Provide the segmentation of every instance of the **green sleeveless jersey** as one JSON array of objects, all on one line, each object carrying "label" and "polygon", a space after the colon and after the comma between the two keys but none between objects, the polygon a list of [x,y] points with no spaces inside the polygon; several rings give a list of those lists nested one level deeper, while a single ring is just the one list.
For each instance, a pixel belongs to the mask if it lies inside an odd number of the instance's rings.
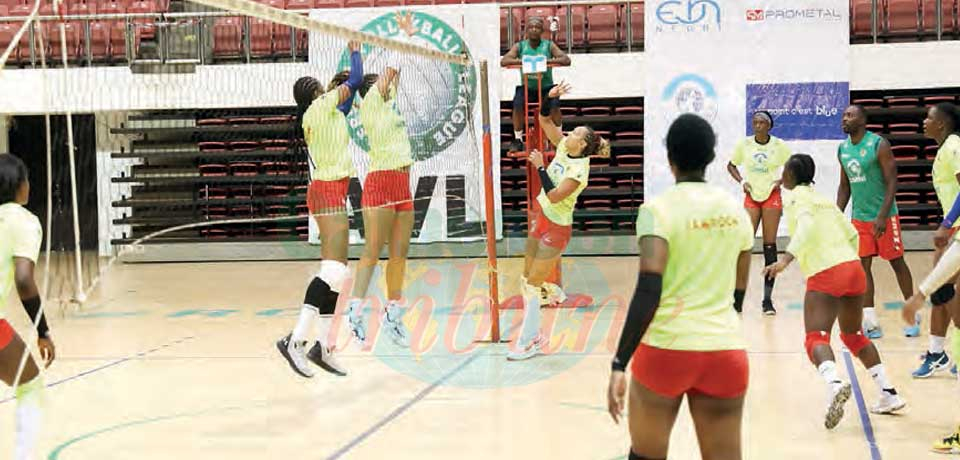
[{"label": "green sleeveless jersey", "polygon": [[[863,221],[872,221],[876,219],[882,206],[886,190],[886,186],[878,157],[878,148],[882,137],[868,130],[859,144],[853,144],[849,137],[841,144],[838,150],[838,158],[850,184],[853,205],[852,212],[853,219]],[[895,201],[891,206],[888,217],[898,215],[898,210]]]},{"label": "green sleeveless jersey", "polygon": [[[519,55],[522,61],[522,56],[544,56],[548,61],[552,56],[551,49],[552,42],[549,40],[541,39],[539,46],[535,48],[531,46],[529,40],[524,40],[519,43]],[[553,84],[553,71],[551,67],[546,72],[542,74],[541,84],[544,89]],[[536,74],[531,74],[527,76],[528,87],[535,89],[537,84]]]}]

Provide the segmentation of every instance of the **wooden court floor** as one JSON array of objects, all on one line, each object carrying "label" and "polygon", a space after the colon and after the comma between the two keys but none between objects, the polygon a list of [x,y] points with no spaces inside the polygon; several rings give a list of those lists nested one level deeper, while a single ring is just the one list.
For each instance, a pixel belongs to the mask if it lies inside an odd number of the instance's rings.
[{"label": "wooden court floor", "polygon": [[[275,351],[274,341],[292,328],[305,284],[318,264],[301,262],[115,265],[85,309],[54,315],[51,325],[60,357],[44,376],[49,387],[42,458],[51,460],[176,459],[554,459],[609,460],[624,458],[629,443],[626,427],[614,425],[604,409],[609,365],[635,279],[636,261],[632,258],[566,258],[564,271],[569,291],[590,293],[600,305],[592,308],[548,310],[543,318],[552,332],[550,354],[526,362],[507,363],[504,344],[475,343],[490,326],[478,306],[486,288],[485,260],[415,260],[409,265],[407,294],[415,307],[405,316],[416,342],[410,350],[395,349],[387,339],[364,351],[346,343],[346,329],[340,323],[338,339],[350,375],[342,378],[320,373],[311,381],[294,375]],[[909,377],[927,343],[927,334],[911,339],[902,338],[897,289],[889,265],[875,262],[878,304],[886,336],[878,342],[886,367],[910,406],[902,416],[868,416],[852,398],[843,421],[833,432],[821,428],[825,397],[822,381],[804,355],[800,302],[805,284],[794,266],[778,282],[774,298],[781,313],[775,317],[760,316],[760,257],[756,257],[742,323],[750,344],[751,381],[744,425],[745,459],[880,459],[910,460],[940,457],[929,452],[930,443],[959,423],[957,385],[947,372],[920,382]],[[681,415],[673,433],[670,459],[700,459],[689,415]],[[6,387],[0,405],[0,452],[11,452],[14,404]],[[518,258],[500,262],[506,297],[516,292]],[[852,363],[867,406],[875,400],[877,390],[858,362]],[[907,254],[917,282],[930,270],[931,253]],[[500,316],[505,334],[511,335],[521,319],[514,310]],[[26,321],[18,305],[6,309],[16,327],[22,331]],[[838,354],[842,375],[848,368],[845,358]],[[374,285],[373,296],[382,296],[383,284]]]}]

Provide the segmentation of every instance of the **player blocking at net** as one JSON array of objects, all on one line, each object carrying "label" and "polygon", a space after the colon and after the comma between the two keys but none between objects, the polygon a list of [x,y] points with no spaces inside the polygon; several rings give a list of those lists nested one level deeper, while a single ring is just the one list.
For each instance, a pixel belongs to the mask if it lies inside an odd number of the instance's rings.
[{"label": "player blocking at net", "polygon": [[[382,74],[367,74],[359,91],[361,96],[360,119],[369,144],[370,169],[363,184],[362,209],[365,232],[365,248],[357,267],[348,311],[350,328],[355,338],[363,344],[366,340],[366,324],[361,314],[367,291],[384,245],[389,242],[389,256],[386,269],[387,303],[383,309],[383,328],[398,347],[409,347],[409,337],[402,320],[404,310],[401,304],[402,290],[407,258],[414,221],[413,202],[410,190],[410,168],[413,163],[412,148],[405,121],[397,106],[397,95],[400,73],[395,67],[387,67]],[[410,27],[413,23],[400,20],[401,28]]]},{"label": "player blocking at net", "polygon": [[782,178],[783,186],[792,192],[785,203],[786,219],[791,240],[781,260],[765,268],[764,272],[767,277],[775,277],[796,259],[799,263],[800,269],[807,281],[807,289],[804,300],[805,349],[809,358],[825,381],[828,392],[828,402],[824,423],[827,429],[833,429],[844,415],[844,405],[851,395],[851,385],[839,378],[834,354],[831,347],[831,332],[835,323],[839,323],[841,340],[853,356],[861,361],[880,390],[878,402],[869,410],[877,414],[889,414],[899,411],[906,405],[888,379],[877,348],[862,331],[863,310],[861,303],[867,290],[866,274],[859,258],[859,237],[857,229],[848,221],[833,201],[815,192],[813,188],[815,165],[811,156],[803,154],[794,154],[786,163]]},{"label": "player blocking at net", "polygon": [[34,270],[42,242],[42,228],[38,219],[24,207],[28,202],[30,190],[27,168],[21,160],[12,154],[0,154],[0,379],[9,386],[14,386],[17,404],[16,413],[14,460],[26,460],[35,458],[37,443],[41,430],[44,387],[37,363],[31,355],[24,341],[4,318],[2,313],[14,286],[26,311],[36,328],[38,347],[46,368],[55,360],[55,349],[42,309],[40,295],[34,279]]},{"label": "player blocking at net", "polygon": [[[346,205],[350,177],[356,174],[348,148],[349,136],[345,114],[351,109],[354,95],[363,83],[363,69],[360,42],[349,42],[350,70],[347,79],[341,84],[334,80],[326,92],[319,80],[308,76],[297,79],[293,89],[298,115],[298,125],[302,129],[311,168],[311,180],[308,191],[307,202],[310,215],[316,222],[321,242],[321,259],[320,268],[308,285],[298,320],[292,332],[277,342],[277,348],[295,372],[304,377],[314,377],[314,372],[308,361],[333,374],[346,376],[346,371],[333,354],[333,344],[329,342],[330,330],[339,296],[348,274],[347,253],[349,238],[349,222]],[[306,347],[315,333],[316,341],[307,353]]]},{"label": "player blocking at net", "polygon": [[[544,134],[552,144],[557,146],[556,154],[549,167],[545,167],[542,153],[535,150],[530,152],[528,159],[537,170],[541,183],[541,190],[537,198],[541,211],[532,217],[525,249],[524,271],[521,277],[521,289],[524,305],[524,315],[519,338],[507,356],[507,360],[524,360],[539,354],[548,339],[540,333],[540,307],[556,295],[545,289],[545,280],[555,268],[571,237],[574,209],[579,195],[588,185],[591,156],[610,157],[610,146],[607,140],[598,135],[589,126],[579,126],[566,136],[550,117],[550,109],[554,103],[542,103],[540,114],[540,123]],[[562,82],[550,90],[546,97],[553,102],[571,91],[570,85]]]}]

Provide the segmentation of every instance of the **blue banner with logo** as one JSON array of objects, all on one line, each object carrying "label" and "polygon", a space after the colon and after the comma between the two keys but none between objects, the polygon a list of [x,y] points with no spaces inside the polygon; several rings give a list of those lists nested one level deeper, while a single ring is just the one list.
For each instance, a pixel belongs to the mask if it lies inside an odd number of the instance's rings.
[{"label": "blue banner with logo", "polygon": [[790,83],[748,84],[746,88],[746,112],[745,135],[752,136],[752,113],[761,110],[768,111],[776,122],[771,134],[785,140],[842,140],[846,137],[841,128],[841,122],[843,111],[849,103],[849,82],[813,82],[811,83]]}]

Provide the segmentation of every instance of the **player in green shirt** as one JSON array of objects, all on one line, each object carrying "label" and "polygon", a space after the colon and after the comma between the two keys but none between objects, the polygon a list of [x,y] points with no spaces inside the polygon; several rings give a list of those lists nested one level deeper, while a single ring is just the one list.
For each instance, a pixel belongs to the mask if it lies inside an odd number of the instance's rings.
[{"label": "player in green shirt", "polygon": [[[510,151],[524,151],[524,123],[526,116],[524,112],[524,97],[531,103],[538,101],[549,105],[549,113],[553,124],[562,128],[562,121],[559,106],[559,99],[552,99],[545,97],[554,86],[552,69],[548,69],[541,77],[541,93],[537,93],[537,79],[535,74],[527,75],[527,93],[523,94],[523,84],[517,86],[513,102],[513,110],[512,117],[515,137],[510,146]],[[571,62],[569,57],[551,40],[541,38],[544,32],[544,22],[542,18],[536,17],[527,18],[526,33],[527,38],[515,44],[501,60],[501,66],[516,66],[522,64],[522,56],[534,56],[538,55],[546,57],[548,65],[559,66],[569,66]]]},{"label": "player in green shirt", "polygon": [[3,312],[14,289],[36,329],[39,354],[48,368],[55,358],[55,348],[49,333],[34,275],[35,264],[38,258],[42,240],[42,231],[39,220],[23,206],[28,202],[30,190],[27,168],[21,160],[12,154],[0,154],[0,380],[16,388],[16,408],[13,459],[37,458],[37,445],[41,430],[43,393],[45,386],[39,372],[39,364],[30,353],[26,343],[4,318]]},{"label": "player in green shirt", "polygon": [[[864,327],[868,337],[874,339],[883,337],[874,306],[874,285],[871,266],[873,258],[879,256],[889,262],[895,274],[904,300],[913,295],[913,280],[910,270],[903,257],[904,251],[901,226],[895,199],[897,184],[896,162],[889,144],[885,139],[866,129],[867,116],[863,106],[852,105],[843,112],[842,127],[848,138],[838,147],[838,160],[841,164],[841,175],[836,204],[843,211],[852,197],[852,222],[859,235],[859,256],[867,276],[867,290],[864,296]],[[919,334],[919,324],[904,330],[906,336],[911,337]]]}]

